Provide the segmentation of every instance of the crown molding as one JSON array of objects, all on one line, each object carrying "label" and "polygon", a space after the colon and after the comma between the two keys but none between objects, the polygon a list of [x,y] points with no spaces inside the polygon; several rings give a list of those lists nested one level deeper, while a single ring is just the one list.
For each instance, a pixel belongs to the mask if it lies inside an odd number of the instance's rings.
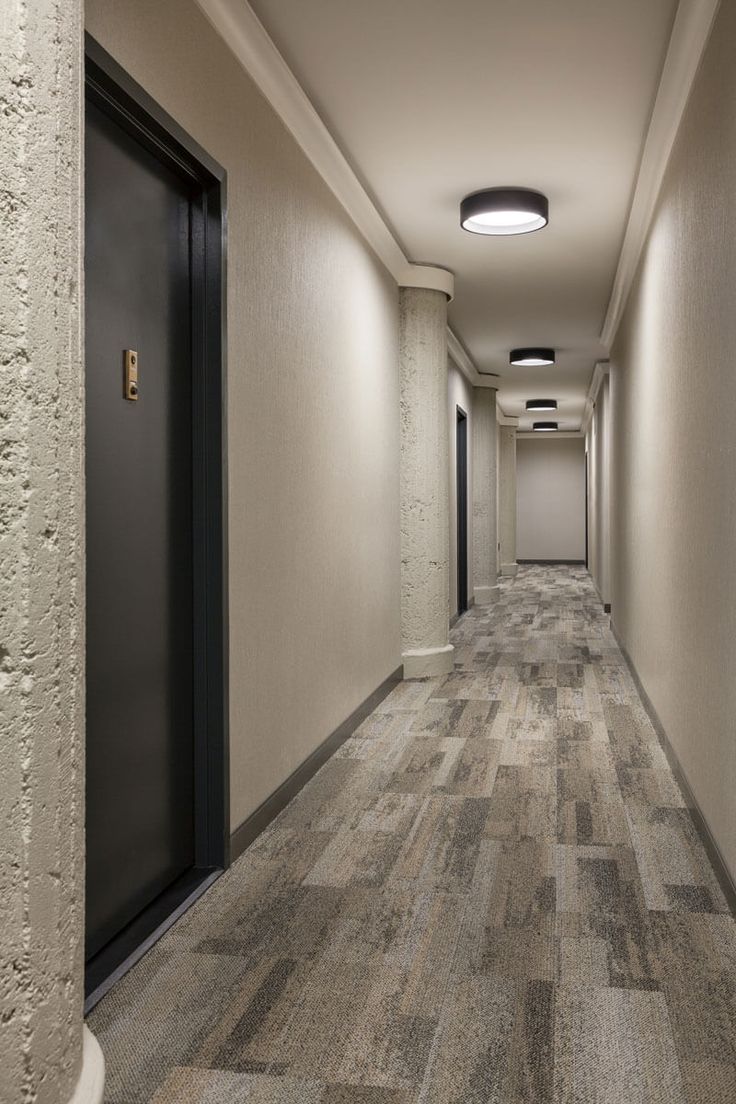
[{"label": "crown molding", "polygon": [[452,329],[448,325],[448,353],[450,357],[472,386],[482,388],[497,390],[499,378],[494,374],[483,374],[479,373],[472,359]]},{"label": "crown molding", "polygon": [[443,291],[450,300],[454,295],[454,275],[442,266],[412,263],[405,254],[304,91],[253,10],[245,0],[196,0],[197,4],[257,86],[346,211],[359,231],[400,286],[425,288]]},{"label": "crown molding", "polygon": [[634,280],[652,220],[666,170],[706,44],[709,38],[720,0],[680,0],[644,146],[621,253],[601,336],[604,346],[609,349],[614,341]]}]

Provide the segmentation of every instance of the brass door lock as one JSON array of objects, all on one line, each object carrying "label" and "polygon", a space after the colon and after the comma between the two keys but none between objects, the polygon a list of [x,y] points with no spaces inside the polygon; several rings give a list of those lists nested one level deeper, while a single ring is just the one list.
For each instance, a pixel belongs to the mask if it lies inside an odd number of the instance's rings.
[{"label": "brass door lock", "polygon": [[137,401],[138,397],[138,355],[136,350],[124,350],[124,399],[131,401]]}]

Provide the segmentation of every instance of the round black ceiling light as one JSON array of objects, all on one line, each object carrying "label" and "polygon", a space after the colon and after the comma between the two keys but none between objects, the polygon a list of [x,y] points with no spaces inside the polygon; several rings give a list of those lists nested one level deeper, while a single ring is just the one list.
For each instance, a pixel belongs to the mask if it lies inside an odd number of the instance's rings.
[{"label": "round black ceiling light", "polygon": [[536,432],[554,432],[558,430],[558,423],[551,421],[539,421],[533,423],[533,430]]},{"label": "round black ceiling light", "polygon": [[548,411],[557,410],[557,400],[551,399],[535,399],[526,401],[526,411]]},{"label": "round black ceiling light", "polygon": [[533,232],[547,226],[549,214],[548,198],[538,191],[515,187],[496,187],[475,192],[465,197],[461,203],[461,227],[472,233],[488,235],[513,235]]},{"label": "round black ceiling light", "polygon": [[510,357],[510,364],[516,366],[547,366],[555,364],[555,349],[544,347],[528,347],[526,348],[519,348],[511,350]]}]

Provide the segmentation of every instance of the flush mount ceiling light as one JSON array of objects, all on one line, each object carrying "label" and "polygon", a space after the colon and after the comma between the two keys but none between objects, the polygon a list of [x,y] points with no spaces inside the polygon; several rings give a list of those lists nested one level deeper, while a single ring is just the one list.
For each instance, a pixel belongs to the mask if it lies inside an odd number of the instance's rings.
[{"label": "flush mount ceiling light", "polygon": [[477,191],[465,197],[461,203],[461,226],[469,232],[488,235],[512,235],[528,233],[541,229],[548,224],[549,208],[547,197],[540,193],[526,188],[501,187]]},{"label": "flush mount ceiling light", "polygon": [[538,411],[557,410],[557,400],[549,399],[535,399],[526,401],[526,411]]},{"label": "flush mount ceiling light", "polygon": [[510,364],[517,366],[546,366],[555,364],[555,350],[551,348],[541,347],[532,347],[530,348],[521,348],[513,349],[510,354]]},{"label": "flush mount ceiling light", "polygon": [[536,432],[556,432],[558,429],[558,423],[549,421],[533,422],[533,430]]}]

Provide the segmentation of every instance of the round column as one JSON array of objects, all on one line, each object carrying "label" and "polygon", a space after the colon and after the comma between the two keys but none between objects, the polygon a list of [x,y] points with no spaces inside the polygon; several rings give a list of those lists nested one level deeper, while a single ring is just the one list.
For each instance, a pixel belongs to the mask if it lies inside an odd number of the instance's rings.
[{"label": "round column", "polygon": [[0,80],[9,125],[0,134],[5,199],[0,212],[4,251],[0,277],[0,328],[4,369],[0,511],[3,517],[0,619],[3,623],[0,704],[3,721],[0,743],[0,959],[7,965],[0,988],[0,1100],[5,1104],[100,1104],[105,1069],[99,1047],[83,1024],[84,936],[84,409],[82,349],[82,194],[83,5],[80,0],[36,0],[29,4],[11,4],[0,24]]},{"label": "round column", "polygon": [[449,643],[449,497],[447,398],[447,295],[441,290],[403,286],[400,290],[401,513],[401,585],[402,657],[405,679],[446,674],[453,669],[453,647]]},{"label": "round column", "polygon": [[473,395],[473,426],[472,433],[473,479],[473,593],[476,605],[488,605],[496,601],[499,593],[497,564],[498,560],[497,541],[497,438],[496,389],[475,387]]},{"label": "round column", "polygon": [[500,425],[498,431],[498,516],[499,568],[501,576],[516,576],[518,569],[516,558],[516,531],[517,513],[516,490],[516,426]]}]

